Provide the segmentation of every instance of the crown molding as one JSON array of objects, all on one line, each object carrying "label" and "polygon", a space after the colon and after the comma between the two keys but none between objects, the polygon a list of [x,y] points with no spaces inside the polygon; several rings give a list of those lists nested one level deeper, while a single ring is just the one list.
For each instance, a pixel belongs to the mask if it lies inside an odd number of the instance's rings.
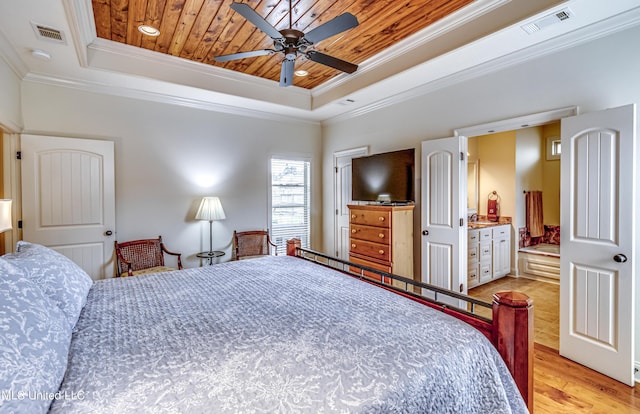
[{"label": "crown molding", "polygon": [[209,100],[181,96],[174,94],[170,95],[165,92],[154,92],[126,87],[118,87],[111,84],[59,77],[33,73],[29,73],[22,80],[27,82],[78,90],[80,91],[142,100],[217,112],[240,116],[283,122],[307,125],[320,125],[319,121],[283,115],[251,109],[245,107],[216,103]]},{"label": "crown molding", "polygon": [[95,24],[92,7],[91,0],[63,0],[63,4],[66,17],[69,24],[72,36],[73,44],[81,66],[85,68],[89,66],[88,60],[87,45],[91,44],[97,37]]}]

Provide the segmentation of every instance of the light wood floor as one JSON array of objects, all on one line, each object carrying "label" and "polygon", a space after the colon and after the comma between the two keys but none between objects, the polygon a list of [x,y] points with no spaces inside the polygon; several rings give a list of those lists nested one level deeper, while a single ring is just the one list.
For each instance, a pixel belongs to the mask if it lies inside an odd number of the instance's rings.
[{"label": "light wood floor", "polygon": [[[469,290],[469,296],[475,297],[481,300],[491,303],[492,299],[493,293],[505,290],[516,290],[524,293],[533,299],[534,313],[534,334],[535,342],[540,343],[554,349],[559,349],[559,285],[522,278],[511,277],[507,276],[490,283],[485,284]],[[487,312],[490,318],[490,312],[488,309]]]},{"label": "light wood floor", "polygon": [[560,356],[557,350],[559,346],[559,285],[519,278],[507,277],[471,290],[468,295],[490,302],[493,293],[502,290],[519,290],[533,298],[534,310],[534,336],[535,340],[534,355],[534,414],[587,413],[615,414],[620,413],[640,413],[640,385],[629,387],[583,366]]},{"label": "light wood floor", "polygon": [[560,356],[558,351],[536,343],[534,347],[534,414],[588,413],[609,414],[640,413],[640,385],[629,387],[617,381]]}]

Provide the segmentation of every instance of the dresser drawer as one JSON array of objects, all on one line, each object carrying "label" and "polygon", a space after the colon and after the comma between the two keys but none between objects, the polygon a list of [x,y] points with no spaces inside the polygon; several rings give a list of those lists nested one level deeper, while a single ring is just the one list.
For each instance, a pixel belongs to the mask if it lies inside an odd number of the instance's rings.
[{"label": "dresser drawer", "polygon": [[352,238],[350,241],[350,253],[354,253],[361,256],[365,256],[384,261],[386,262],[390,262],[391,255],[390,254],[390,249],[388,245],[381,244]]},{"label": "dresser drawer", "polygon": [[478,243],[473,243],[475,244],[469,244],[468,247],[468,261],[469,263],[476,262],[479,260],[479,249],[480,247]]},{"label": "dresser drawer", "polygon": [[389,228],[375,227],[371,226],[367,226],[352,224],[350,227],[351,237],[357,239],[370,241],[378,243],[386,244],[390,244],[390,232]]},{"label": "dresser drawer", "polygon": [[492,242],[483,242],[485,243],[480,243],[479,247],[478,258],[479,262],[484,263],[489,263],[491,266],[492,256]]},{"label": "dresser drawer", "polygon": [[479,232],[479,241],[481,242],[486,241],[490,241],[492,238],[492,228],[486,228],[484,229],[480,229]]},{"label": "dresser drawer", "polygon": [[391,211],[362,210],[356,209],[351,209],[350,214],[350,221],[352,224],[356,224],[380,227],[384,227],[388,228],[391,224]]},{"label": "dresser drawer", "polygon": [[492,279],[491,263],[487,264],[481,264],[479,267],[479,282],[483,283]]},{"label": "dresser drawer", "polygon": [[468,283],[468,287],[476,286],[479,282],[479,269],[478,265],[474,265],[476,266],[469,266],[468,269],[468,277],[467,281]]},{"label": "dresser drawer", "polygon": [[510,235],[509,226],[505,225],[506,226],[498,226],[493,228],[492,231],[492,235],[493,239],[500,238],[504,238]]}]

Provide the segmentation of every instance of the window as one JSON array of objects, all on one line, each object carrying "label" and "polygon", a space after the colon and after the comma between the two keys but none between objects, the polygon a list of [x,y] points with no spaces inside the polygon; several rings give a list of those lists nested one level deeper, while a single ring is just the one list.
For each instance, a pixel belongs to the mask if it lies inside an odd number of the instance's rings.
[{"label": "window", "polygon": [[548,137],[546,140],[547,153],[546,160],[559,160],[561,155],[561,139],[558,137]]},{"label": "window", "polygon": [[271,158],[271,239],[278,247],[280,254],[286,253],[286,240],[293,238],[299,238],[303,247],[310,248],[310,162],[306,160]]}]

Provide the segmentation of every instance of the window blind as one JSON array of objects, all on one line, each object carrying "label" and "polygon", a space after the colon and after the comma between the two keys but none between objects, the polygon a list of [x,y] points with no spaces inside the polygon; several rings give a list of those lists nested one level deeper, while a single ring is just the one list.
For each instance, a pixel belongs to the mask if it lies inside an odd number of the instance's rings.
[{"label": "window blind", "polygon": [[299,238],[303,247],[309,248],[310,244],[310,161],[275,158],[271,158],[271,239],[278,247],[279,254],[286,252],[286,240],[293,238]]}]

